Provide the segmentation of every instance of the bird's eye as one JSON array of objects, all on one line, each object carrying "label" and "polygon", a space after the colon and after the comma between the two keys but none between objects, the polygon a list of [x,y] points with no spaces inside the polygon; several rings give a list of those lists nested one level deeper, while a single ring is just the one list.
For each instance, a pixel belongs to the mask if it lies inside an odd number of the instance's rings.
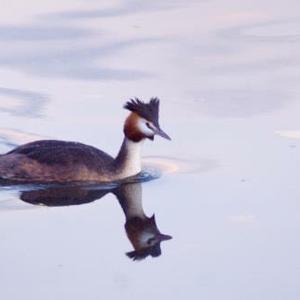
[{"label": "bird's eye", "polygon": [[150,237],[147,241],[147,244],[150,245],[151,245],[155,242],[155,238],[153,236],[151,239]]},{"label": "bird's eye", "polygon": [[150,123],[148,122],[146,122],[146,126],[150,129],[152,129]]}]

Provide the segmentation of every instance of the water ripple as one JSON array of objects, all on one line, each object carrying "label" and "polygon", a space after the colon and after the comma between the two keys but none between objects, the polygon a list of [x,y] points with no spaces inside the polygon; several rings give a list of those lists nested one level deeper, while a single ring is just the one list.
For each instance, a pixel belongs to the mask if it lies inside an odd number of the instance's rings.
[{"label": "water ripple", "polygon": [[147,13],[168,10],[175,9],[181,7],[186,7],[195,3],[204,2],[204,0],[200,1],[194,0],[188,2],[180,0],[172,0],[158,1],[142,0],[144,1],[136,0],[127,0],[121,2],[120,5],[113,7],[97,9],[87,10],[75,10],[64,12],[60,12],[48,14],[48,17],[56,19],[70,20],[75,19],[105,18],[113,17],[117,17],[129,15],[139,13]]},{"label": "water ripple", "polygon": [[240,26],[237,26],[220,31],[219,35],[223,37],[237,40],[242,41],[257,42],[276,43],[280,42],[289,43],[296,43],[300,42],[300,32],[295,32],[295,28],[299,28],[300,22],[300,18],[293,18],[295,19],[279,20],[274,20]]},{"label": "water ripple", "polygon": [[[49,97],[47,95],[35,92],[25,90],[0,87],[0,95],[3,99],[0,103],[0,112],[4,112],[9,113],[13,115],[19,116],[34,117],[41,117],[42,115],[45,104],[49,101]],[[11,102],[16,101],[15,105],[11,106]]]}]

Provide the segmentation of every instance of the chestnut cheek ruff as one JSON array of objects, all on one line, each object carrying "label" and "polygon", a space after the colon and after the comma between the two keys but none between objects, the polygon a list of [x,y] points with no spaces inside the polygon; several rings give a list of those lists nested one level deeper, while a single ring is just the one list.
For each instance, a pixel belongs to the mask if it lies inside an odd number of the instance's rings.
[{"label": "chestnut cheek ruff", "polygon": [[143,140],[145,138],[147,138],[139,129],[137,125],[139,117],[138,114],[134,113],[131,113],[129,117],[127,119],[125,123],[124,129],[124,133],[126,137],[130,140],[134,142],[139,142]]}]

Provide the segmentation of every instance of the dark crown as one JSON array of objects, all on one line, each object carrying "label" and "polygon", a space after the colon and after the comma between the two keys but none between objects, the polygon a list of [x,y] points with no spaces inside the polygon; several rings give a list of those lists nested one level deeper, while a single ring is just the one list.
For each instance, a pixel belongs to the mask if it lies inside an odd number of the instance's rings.
[{"label": "dark crown", "polygon": [[136,113],[143,118],[149,121],[155,123],[153,124],[158,125],[159,113],[159,99],[157,98],[151,98],[148,104],[142,101],[137,98],[133,98],[135,99],[130,99],[124,106],[124,108]]}]

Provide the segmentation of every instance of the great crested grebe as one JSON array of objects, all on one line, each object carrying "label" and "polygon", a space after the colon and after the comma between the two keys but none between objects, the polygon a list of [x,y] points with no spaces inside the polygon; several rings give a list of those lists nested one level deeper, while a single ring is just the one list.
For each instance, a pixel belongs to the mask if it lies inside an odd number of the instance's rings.
[{"label": "great crested grebe", "polygon": [[136,98],[127,102],[123,107],[131,112],[124,123],[124,140],[117,156],[114,158],[102,151],[94,147],[80,143],[52,140],[45,140],[37,141],[20,146],[9,152],[0,156],[0,178],[13,181],[22,182],[67,182],[80,181],[109,182],[124,179],[138,174],[141,170],[141,154],[140,156],[141,145],[146,138],[153,140],[155,135],[159,135],[164,138],[170,140],[170,137],[159,127],[159,99],[155,98],[150,99],[149,103],[145,103]]}]

